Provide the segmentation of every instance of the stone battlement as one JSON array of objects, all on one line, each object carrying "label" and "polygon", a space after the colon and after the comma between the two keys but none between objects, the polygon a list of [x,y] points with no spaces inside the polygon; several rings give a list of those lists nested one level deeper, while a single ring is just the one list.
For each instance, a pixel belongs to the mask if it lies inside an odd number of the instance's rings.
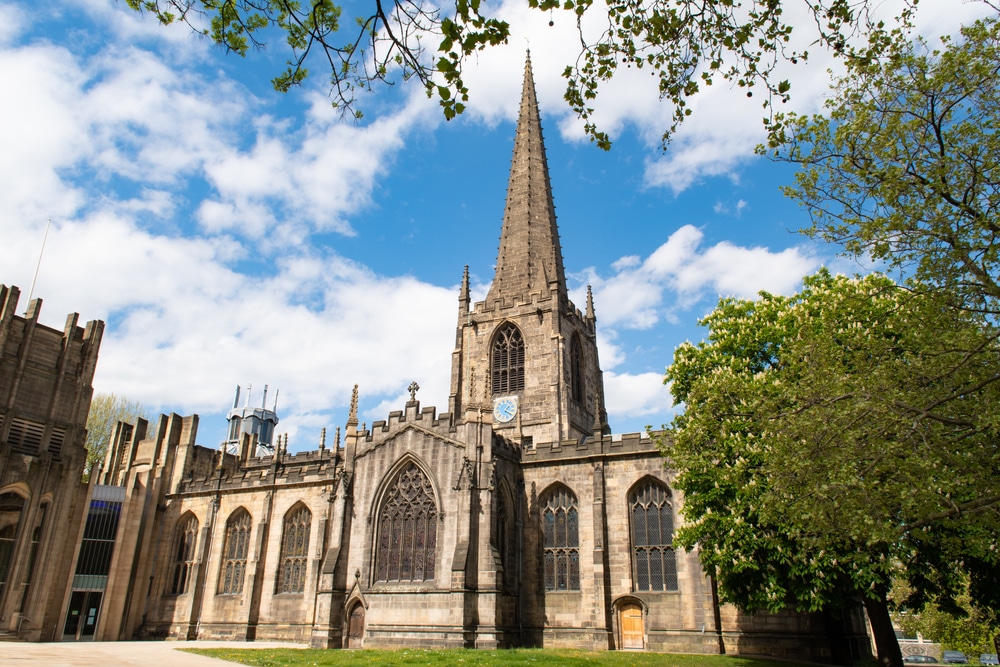
[{"label": "stone battlement", "polygon": [[[639,454],[648,454],[657,450],[656,440],[643,432],[622,434],[606,435],[599,439],[589,438],[582,441],[571,440],[549,443],[538,443],[522,452],[521,460],[526,463],[535,462],[560,461],[597,456],[615,456]],[[653,436],[661,434],[657,432]]]}]

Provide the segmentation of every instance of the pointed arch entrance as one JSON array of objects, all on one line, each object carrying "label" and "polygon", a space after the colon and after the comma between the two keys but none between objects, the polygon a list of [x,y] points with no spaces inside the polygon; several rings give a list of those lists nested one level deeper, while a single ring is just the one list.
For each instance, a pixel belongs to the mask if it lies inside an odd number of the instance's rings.
[{"label": "pointed arch entrance", "polygon": [[359,649],[363,647],[365,623],[365,609],[363,604],[359,601],[352,607],[348,617],[347,639],[346,648],[351,649]]}]

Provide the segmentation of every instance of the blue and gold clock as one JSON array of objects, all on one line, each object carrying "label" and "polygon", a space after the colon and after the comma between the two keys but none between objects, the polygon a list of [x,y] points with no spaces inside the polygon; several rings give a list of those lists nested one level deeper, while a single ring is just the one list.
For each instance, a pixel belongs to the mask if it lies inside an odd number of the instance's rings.
[{"label": "blue and gold clock", "polygon": [[495,399],[493,414],[495,421],[502,423],[507,423],[513,420],[517,413],[518,407],[518,400],[516,396],[509,396]]}]

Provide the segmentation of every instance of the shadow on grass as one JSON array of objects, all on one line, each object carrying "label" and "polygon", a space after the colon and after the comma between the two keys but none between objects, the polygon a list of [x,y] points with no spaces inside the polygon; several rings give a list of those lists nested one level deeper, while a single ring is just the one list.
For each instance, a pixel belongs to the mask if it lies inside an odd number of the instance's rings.
[{"label": "shadow on grass", "polygon": [[646,666],[667,667],[795,667],[803,663],[720,656],[684,655],[614,651],[591,651],[548,649],[469,650],[465,649],[334,650],[305,649],[182,649],[189,652],[256,667],[340,667],[371,666],[494,667],[524,666],[529,667],[642,667]]}]

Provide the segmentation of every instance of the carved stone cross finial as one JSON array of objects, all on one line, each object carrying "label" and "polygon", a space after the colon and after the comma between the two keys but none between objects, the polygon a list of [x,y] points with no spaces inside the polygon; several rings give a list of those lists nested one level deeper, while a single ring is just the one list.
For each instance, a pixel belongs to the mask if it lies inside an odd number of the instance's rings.
[{"label": "carved stone cross finial", "polygon": [[415,403],[416,397],[416,393],[420,388],[418,384],[413,380],[407,388],[410,394],[410,401]]}]

